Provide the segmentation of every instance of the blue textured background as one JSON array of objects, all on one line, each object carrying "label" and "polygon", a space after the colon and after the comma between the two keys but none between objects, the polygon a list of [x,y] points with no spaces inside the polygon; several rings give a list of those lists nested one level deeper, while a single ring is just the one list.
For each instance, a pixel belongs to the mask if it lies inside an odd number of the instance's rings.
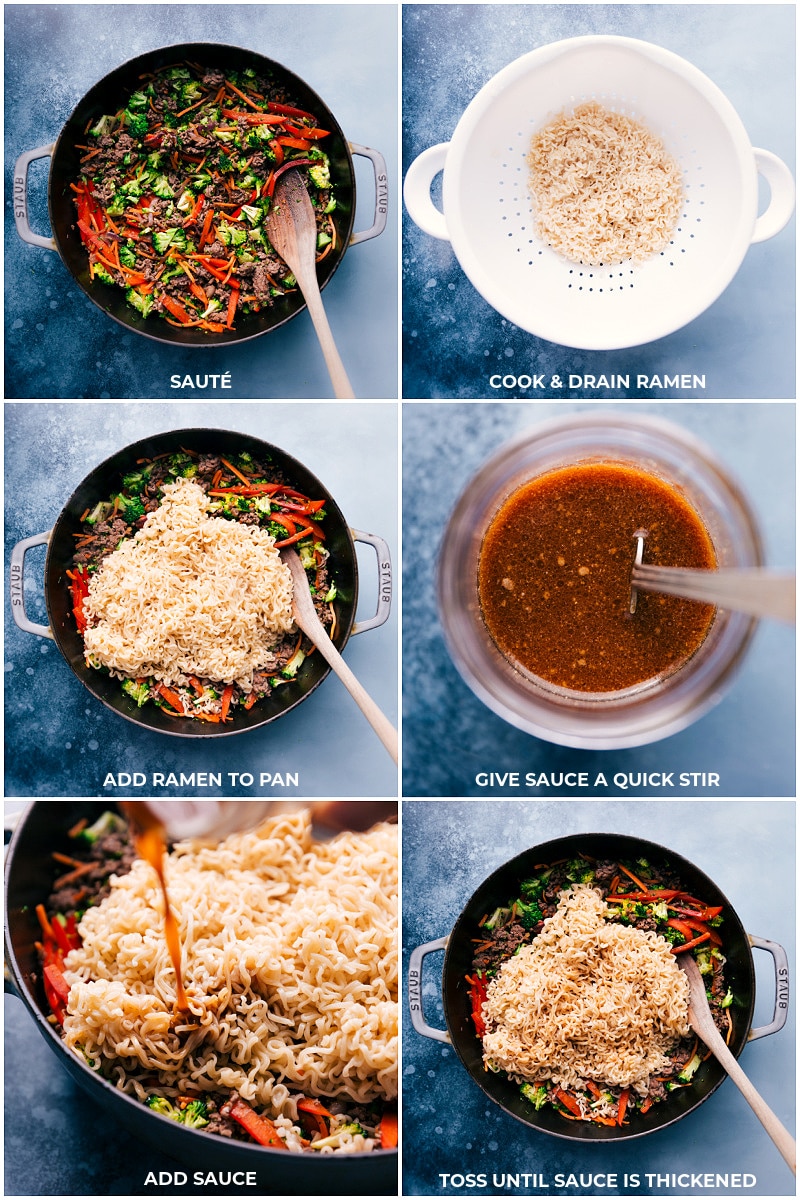
[{"label": "blue textured background", "polygon": [[[220,398],[318,398],[333,392],[307,311],[269,334],[238,346],[177,349],[124,330],[87,299],[55,252],[24,244],[16,234],[11,211],[11,178],[17,155],[54,142],[77,103],[94,83],[117,66],[143,52],[183,41],[213,41],[250,48],[284,65],[305,80],[331,109],[349,140],[381,151],[388,164],[390,194],[388,228],[377,238],[349,249],[323,297],[331,328],[357,396],[375,399],[397,396],[397,15],[392,5],[303,5],[268,5],[73,4],[67,5],[5,5],[6,253],[6,396],[13,398],[135,398],[171,395],[181,399],[217,399],[220,393],[170,392],[170,374],[231,373],[234,387]],[[32,164],[29,188],[30,221],[36,233],[49,234],[46,198],[48,159]],[[375,203],[372,166],[356,157],[358,204],[355,228],[362,231],[372,225]]]},{"label": "blue textured background", "polygon": [[[404,1194],[410,1196],[455,1195],[716,1194],[795,1195],[794,1181],[787,1166],[734,1085],[728,1080],[703,1105],[670,1128],[616,1147],[574,1144],[531,1130],[492,1104],[462,1066],[453,1049],[418,1035],[413,1029],[405,1007],[403,1081]],[[790,881],[795,879],[795,802],[605,802],[421,801],[402,804],[405,968],[412,948],[447,935],[472,894],[487,876],[524,849],[566,834],[602,831],[637,835],[668,847],[695,864],[722,889],[749,933],[779,942],[787,950],[793,979],[795,912]],[[745,1189],[640,1188],[531,1190],[526,1188],[441,1188],[438,1172],[495,1172],[615,1172],[751,1172],[757,1175],[757,1187]],[[795,1096],[794,1009],[783,1030],[745,1047],[740,1061],[747,1075],[789,1130],[793,1129]],[[775,990],[771,958],[762,951],[754,952],[758,988],[754,1026],[771,1021]],[[427,959],[423,977],[424,1016],[431,1026],[445,1028],[440,999],[441,953]]]},{"label": "blue textured background", "polygon": [[[474,783],[477,771],[604,770],[609,781],[609,794],[620,794],[610,781],[613,772],[718,771],[722,788],[704,793],[734,796],[778,796],[795,794],[795,631],[775,622],[762,622],[733,686],[719,705],[693,726],[661,742],[625,751],[580,751],[549,744],[508,725],[483,705],[461,680],[446,651],[436,608],[435,580],[439,543],[452,506],[481,464],[507,440],[541,420],[580,409],[576,404],[405,404],[403,408],[403,642],[403,793],[408,796],[474,796],[488,793]],[[704,404],[625,405],[625,412],[645,411],[682,425],[708,444],[744,487],[761,524],[767,565],[791,569],[795,561],[794,527],[795,413],[792,404]],[[491,788],[491,794],[520,795],[519,789]],[[627,794],[665,794],[638,786]],[[567,794],[563,789],[538,794]]]},{"label": "blue textured background", "polygon": [[[643,347],[607,352],[571,350],[534,337],[510,324],[482,300],[462,271],[449,244],[424,234],[403,211],[403,393],[406,398],[584,398],[589,392],[491,390],[490,374],[559,374],[645,373],[649,374],[706,373],[707,390],[690,392],[600,389],[591,396],[754,398],[795,397],[794,222],[773,239],[750,248],[736,278],[714,305],[684,329]],[[795,131],[794,54],[795,6],[786,4],[459,5],[415,4],[403,7],[403,169],[431,145],[449,141],[466,106],[485,83],[503,67],[526,52],[559,39],[591,33],[617,34],[649,40],[686,58],[705,73],[725,92],[742,119],[752,144],[777,153],[791,168],[794,162]],[[433,194],[440,204],[441,178],[434,182]]]},{"label": "blue textured background", "polygon": [[[256,776],[254,789],[223,789],[231,795],[360,796],[397,795],[396,768],[340,681],[333,674],[295,710],[269,725],[232,737],[185,740],[138,727],[106,708],[82,686],[52,641],[18,630],[7,611],[5,624],[6,796],[80,796],[137,794],[130,788],[102,791],[107,771],[249,771]],[[277,445],[303,462],[331,492],[351,527],[383,536],[397,558],[397,417],[395,404],[101,404],[11,404],[5,404],[6,491],[6,579],[12,546],[22,538],[49,530],[76,486],[109,454],[153,432],[199,426],[239,429]],[[397,612],[384,625],[350,639],[343,655],[353,671],[394,723],[397,718]],[[47,624],[42,588],[44,550],[30,551],[26,568],[26,611],[31,621]],[[371,617],[377,609],[377,562],[372,548],[359,548],[360,619]],[[300,788],[258,789],[259,772],[300,771]],[[159,795],[198,795],[198,790],[170,788]]]}]

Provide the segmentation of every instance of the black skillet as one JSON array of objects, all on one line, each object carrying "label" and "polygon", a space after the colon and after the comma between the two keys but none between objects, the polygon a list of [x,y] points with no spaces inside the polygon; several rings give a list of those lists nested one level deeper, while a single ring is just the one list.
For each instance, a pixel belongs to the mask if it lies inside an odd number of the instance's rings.
[{"label": "black skillet", "polygon": [[[333,215],[337,246],[320,264],[317,275],[322,289],[340,264],[348,246],[375,236],[385,228],[387,191],[385,163],[378,152],[348,142],[335,118],[323,101],[302,79],[278,63],[251,50],[215,43],[184,43],[153,50],[122,64],[94,85],[79,102],[54,144],[23,153],[15,163],[14,211],[18,234],[28,243],[56,251],[77,283],[94,303],[123,326],[156,340],[184,346],[226,345],[251,339],[282,325],[306,306],[299,291],[287,293],[266,310],[237,318],[235,330],[213,335],[194,328],[175,327],[163,320],[146,320],[126,302],[123,289],[90,279],[87,254],[77,227],[77,216],[71,186],[79,177],[82,152],[77,146],[85,143],[85,129],[102,115],[119,111],[127,97],[139,87],[141,77],[166,65],[188,61],[228,71],[252,68],[273,82],[294,105],[314,114],[330,135],[324,142],[337,203]],[[32,160],[51,157],[48,185],[48,206],[52,235],[51,239],[31,232],[27,211],[27,173]],[[372,160],[376,186],[375,219],[370,229],[352,234],[357,199],[353,153]]]},{"label": "black skillet", "polygon": [[13,987],[30,1012],[42,1037],[70,1075],[106,1112],[114,1115],[134,1136],[185,1163],[191,1180],[194,1168],[218,1171],[256,1171],[256,1194],[327,1195],[397,1195],[397,1150],[384,1150],[348,1155],[296,1154],[244,1142],[238,1142],[181,1126],[155,1113],[102,1078],[66,1046],[47,1018],[50,1011],[42,987],[38,957],[34,943],[41,937],[34,906],[47,900],[53,880],[52,851],[71,852],[67,831],[84,815],[93,820],[111,806],[108,802],[82,801],[36,801],[26,810],[12,838],[7,859],[5,897],[6,902],[5,949]]},{"label": "black skillet", "polygon": [[[706,1100],[727,1077],[722,1067],[711,1057],[698,1069],[691,1087],[677,1089],[663,1102],[654,1104],[645,1115],[633,1110],[626,1125],[610,1127],[596,1123],[566,1120],[549,1104],[537,1111],[520,1096],[519,1087],[501,1074],[484,1070],[481,1042],[475,1034],[465,976],[471,974],[479,919],[517,894],[520,882],[531,875],[535,865],[549,865],[582,852],[596,859],[666,861],[680,879],[683,889],[714,906],[723,905],[723,948],[727,960],[726,977],[737,1001],[731,1009],[733,1032],[730,1047],[737,1058],[747,1042],[780,1030],[788,1016],[788,970],[786,952],[779,944],[747,934],[725,895],[702,871],[676,853],[648,841],[626,835],[589,833],[564,836],[525,851],[492,873],[468,901],[449,936],[416,948],[410,957],[409,1000],[414,1029],[426,1036],[451,1043],[470,1076],[496,1105],[529,1127],[572,1141],[607,1142],[641,1137],[683,1118]],[[773,957],[776,977],[776,1002],[772,1023],[756,1029],[751,1028],[755,998],[755,978],[751,947],[765,948]],[[442,992],[447,1032],[429,1027],[422,1012],[421,965],[428,954],[444,949]]]},{"label": "black skillet", "polygon": [[[121,689],[120,681],[85,665],[82,639],[75,624],[66,571],[71,565],[81,514],[119,489],[121,476],[134,469],[136,461],[183,448],[225,456],[248,450],[258,461],[270,463],[281,470],[287,483],[315,499],[325,498],[326,546],[330,552],[329,571],[337,588],[335,645],[341,652],[353,630],[358,598],[358,567],[354,541],[363,541],[374,546],[382,574],[376,617],[359,623],[357,633],[383,623],[389,615],[391,587],[388,547],[380,537],[350,529],[333,497],[306,467],[279,448],[243,433],[214,429],[184,429],[157,434],[124,448],[96,467],[81,483],[65,505],[50,532],[22,540],[12,551],[10,587],[12,611],[16,624],[26,632],[52,637],[78,679],[105,705],[136,724],[179,737],[226,737],[258,727],[286,714],[315,690],[331,670],[318,652],[308,656],[294,679],[278,687],[247,711],[239,705],[232,710],[232,720],[224,725],[171,716],[162,708],[149,703],[140,708]],[[27,550],[46,542],[44,588],[49,627],[33,624],[25,615],[23,599],[24,561]]]}]

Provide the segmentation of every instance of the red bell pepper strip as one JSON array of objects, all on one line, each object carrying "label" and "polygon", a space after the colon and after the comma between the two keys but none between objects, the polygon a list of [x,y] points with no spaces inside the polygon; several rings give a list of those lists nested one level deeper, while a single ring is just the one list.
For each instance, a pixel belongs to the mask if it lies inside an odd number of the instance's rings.
[{"label": "red bell pepper strip", "polygon": [[225,688],[222,695],[221,704],[221,711],[220,716],[223,723],[227,720],[233,692],[233,684],[229,684]]},{"label": "red bell pepper strip", "polygon": [[583,1113],[576,1099],[570,1094],[559,1087],[555,1087],[552,1092],[553,1097],[557,1100],[575,1116],[579,1119],[584,1119]]},{"label": "red bell pepper strip", "polygon": [[312,114],[298,108],[276,102],[269,101],[268,108],[270,112],[307,119],[313,123],[315,119]]},{"label": "red bell pepper strip", "polygon": [[298,1113],[304,1114],[300,1119],[307,1132],[316,1132],[322,1137],[327,1137],[330,1132],[330,1122],[332,1118],[332,1114],[320,1101],[313,1098],[304,1097],[297,1102]]},{"label": "red bell pepper strip", "polygon": [[226,318],[226,328],[233,329],[233,322],[240,293],[238,288],[232,288],[229,299]]},{"label": "red bell pepper strip", "polygon": [[70,987],[57,964],[50,962],[45,965],[43,973],[61,1003],[65,1006],[69,997]]},{"label": "red bell pepper strip", "polygon": [[193,319],[185,307],[166,293],[162,293],[160,298],[163,306],[170,314],[183,324],[188,324]]},{"label": "red bell pepper strip", "polygon": [[185,715],[185,711],[180,696],[174,691],[168,688],[164,684],[160,683],[156,686],[155,690],[175,711],[181,715]]},{"label": "red bell pepper strip", "polygon": [[268,1118],[258,1114],[244,1101],[237,1097],[234,1101],[225,1104],[221,1110],[223,1114],[232,1117],[259,1144],[282,1149],[286,1149],[286,1145],[280,1137],[276,1127]]},{"label": "red bell pepper strip", "polygon": [[710,933],[700,935],[696,938],[681,945],[671,947],[671,952],[674,954],[682,953],[709,940],[710,938]]},{"label": "red bell pepper strip", "polygon": [[621,1093],[619,1099],[616,1122],[620,1127],[623,1123],[627,1107],[630,1094],[630,1089],[626,1088]]},{"label": "red bell pepper strip", "polygon": [[397,1112],[393,1110],[387,1110],[382,1115],[379,1128],[380,1132],[380,1144],[382,1149],[389,1149],[397,1147],[398,1143],[398,1119]]},{"label": "red bell pepper strip", "polygon": [[477,974],[473,976],[467,976],[466,980],[470,987],[471,1015],[478,1037],[483,1037],[486,1031],[485,1024],[482,1015],[482,1008],[486,999],[487,983],[485,978]]},{"label": "red bell pepper strip", "polygon": [[301,138],[281,136],[277,140],[279,144],[286,148],[304,151],[310,150],[312,145],[311,141]]},{"label": "red bell pepper strip", "polygon": [[287,123],[285,127],[287,134],[294,137],[313,140],[319,140],[325,137],[329,136],[329,131],[319,128],[310,128],[295,126]]},{"label": "red bell pepper strip", "polygon": [[70,943],[66,928],[59,919],[57,914],[51,923],[54,938],[59,948],[64,955],[68,955],[74,947]]}]

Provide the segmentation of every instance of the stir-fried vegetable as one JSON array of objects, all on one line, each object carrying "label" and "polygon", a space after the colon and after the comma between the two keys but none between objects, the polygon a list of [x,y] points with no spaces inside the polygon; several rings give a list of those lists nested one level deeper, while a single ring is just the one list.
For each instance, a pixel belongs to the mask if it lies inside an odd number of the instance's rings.
[{"label": "stir-fried vegetable", "polygon": [[[634,863],[596,861],[585,854],[537,869],[531,877],[520,881],[515,895],[506,903],[486,913],[479,923],[472,974],[466,976],[470,1010],[477,1037],[482,1038],[486,1030],[483,1009],[489,983],[507,959],[532,942],[555,911],[561,893],[578,884],[589,884],[598,890],[607,904],[607,919],[659,934],[669,943],[673,954],[692,953],[706,979],[706,994],[717,1024],[729,1040],[733,1028],[729,1008],[736,1002],[724,979],[725,960],[718,928],[724,919],[722,905],[710,905],[681,889],[668,865],[654,866],[642,858]],[[643,1114],[677,1088],[689,1086],[708,1053],[694,1035],[677,1045],[662,1076],[652,1079],[646,1096],[628,1089],[587,1080],[571,1091],[547,1079],[521,1083],[520,1094],[536,1110],[548,1103],[565,1118],[615,1126],[628,1125],[632,1111]]]},{"label": "stir-fried vegetable", "polygon": [[282,103],[271,84],[251,70],[227,73],[184,62],[141,78],[140,87],[115,114],[106,114],[87,128],[78,181],[72,185],[77,211],[77,226],[88,253],[92,279],[124,289],[129,304],[144,318],[155,315],[176,326],[198,328],[212,335],[234,330],[238,314],[256,313],[298,285],[268,241],[264,224],[280,174],[294,166],[305,172],[318,229],[318,262],[335,249],[337,236],[332,216],[337,203],[331,187],[329,158],[321,146],[330,135],[310,112]]}]

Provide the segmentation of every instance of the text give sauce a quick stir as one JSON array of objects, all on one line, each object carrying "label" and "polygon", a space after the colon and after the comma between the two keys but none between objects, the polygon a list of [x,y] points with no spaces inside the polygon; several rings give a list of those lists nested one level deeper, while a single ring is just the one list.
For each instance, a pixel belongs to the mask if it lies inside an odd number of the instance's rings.
[{"label": "text give sauce a quick stir", "polygon": [[628,464],[581,463],[549,471],[521,486],[505,500],[488,527],[481,549],[478,572],[479,596],[484,621],[496,646],[509,660],[550,684],[576,691],[602,693],[619,691],[673,671],[693,655],[705,639],[714,617],[715,608],[681,599],[639,592],[636,613],[629,613],[631,568],[635,551],[634,533],[646,530],[644,562],[663,565],[712,569],[717,566],[713,545],[703,522],[684,497],[666,481]]}]

